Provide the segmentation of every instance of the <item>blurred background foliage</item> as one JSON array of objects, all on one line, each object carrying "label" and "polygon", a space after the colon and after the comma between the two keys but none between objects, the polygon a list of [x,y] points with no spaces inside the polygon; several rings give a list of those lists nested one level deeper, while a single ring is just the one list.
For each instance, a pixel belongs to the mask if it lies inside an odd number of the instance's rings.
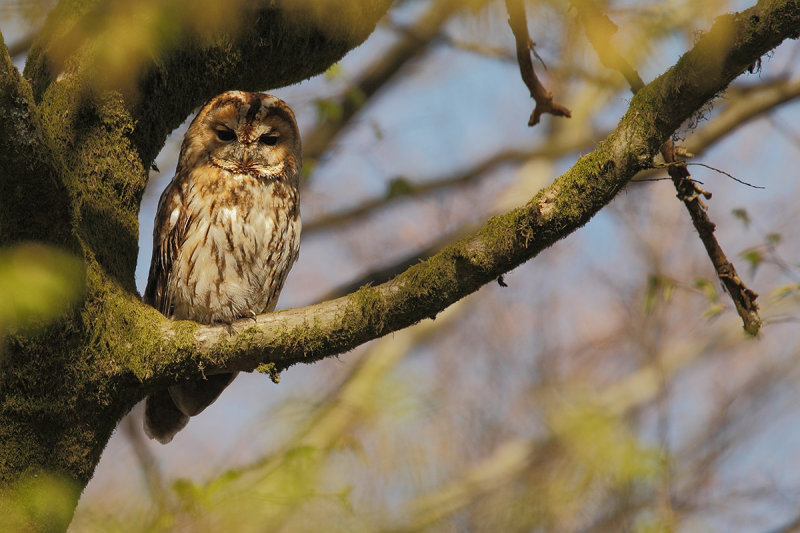
[{"label": "blurred background foliage", "polygon": [[32,243],[0,248],[0,330],[0,336],[8,333],[23,330],[34,330],[61,316],[82,295],[84,287],[84,277],[83,264],[78,258],[52,247]]},{"label": "blurred background foliage", "polygon": [[[435,318],[311,367],[292,367],[275,387],[265,375],[246,375],[165,447],[143,438],[140,406],[121,423],[77,509],[70,531],[442,531],[446,532],[793,531],[800,526],[800,328],[800,218],[797,170],[800,166],[800,45],[787,41],[675,136],[679,143],[705,163],[766,189],[751,189],[707,168],[689,167],[713,197],[708,203],[718,238],[749,287],[758,292],[764,326],[759,338],[748,337],[711,267],[683,206],[663,171],[642,174],[584,228],[502,279]],[[280,307],[306,305],[395,272],[497,213],[521,204],[586,153],[616,124],[631,99],[623,77],[599,63],[569,1],[527,1],[529,27],[540,59],[534,65],[545,86],[573,112],[570,120],[546,116],[533,130],[525,126],[533,105],[520,78],[503,2],[398,1],[368,41],[323,76],[275,92],[296,110],[305,142],[302,252],[281,298]],[[204,38],[218,31],[241,31],[231,6],[146,2],[107,2],[92,23],[64,41],[78,47],[86,35],[100,36],[109,78],[131,76],[146,57],[191,35]],[[609,0],[601,4],[619,29],[612,42],[648,82],[668,68],[719,15],[751,5],[733,0]],[[70,301],[67,260],[4,250],[0,266],[0,293],[30,296],[0,301],[0,324],[36,322],[57,311],[40,302]],[[150,258],[152,224],[157,198],[173,174],[184,126],[175,131],[159,157],[142,205],[137,283],[143,290]],[[2,4],[3,33],[19,68],[24,63],[26,46],[52,2],[19,1]],[[308,4],[323,21],[334,4]]]}]

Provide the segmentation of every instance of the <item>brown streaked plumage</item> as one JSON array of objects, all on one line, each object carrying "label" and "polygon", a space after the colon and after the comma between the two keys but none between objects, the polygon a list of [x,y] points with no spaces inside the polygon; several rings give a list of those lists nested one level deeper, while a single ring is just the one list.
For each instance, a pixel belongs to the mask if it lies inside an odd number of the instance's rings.
[{"label": "brown streaked plumage", "polygon": [[[230,91],[213,98],[201,109],[185,135],[175,176],[161,196],[155,221],[153,253],[144,301],[175,320],[187,319],[208,324],[225,323],[273,310],[286,277],[298,254],[301,225],[298,202],[298,189],[301,164],[301,141],[293,113],[283,101],[267,94]],[[146,403],[145,432],[165,444],[194,416],[210,405],[233,379],[236,374],[219,374],[197,381],[179,384],[149,396]]]}]

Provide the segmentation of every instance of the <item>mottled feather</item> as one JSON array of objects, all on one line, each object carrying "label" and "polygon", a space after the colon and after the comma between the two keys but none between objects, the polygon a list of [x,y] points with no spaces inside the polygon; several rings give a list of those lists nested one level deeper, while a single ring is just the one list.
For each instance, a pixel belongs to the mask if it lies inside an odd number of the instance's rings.
[{"label": "mottled feather", "polygon": [[[287,275],[298,254],[301,225],[298,202],[298,190],[301,161],[300,137],[292,111],[280,100],[266,94],[231,91],[216,97],[203,107],[188,129],[181,150],[176,175],[161,196],[155,221],[153,254],[144,300],[167,316],[210,324],[225,323],[273,310]],[[166,443],[196,414],[212,403],[233,378],[234,374],[221,374],[204,380],[174,385],[167,392],[151,395],[146,405],[145,428],[148,435]]]}]

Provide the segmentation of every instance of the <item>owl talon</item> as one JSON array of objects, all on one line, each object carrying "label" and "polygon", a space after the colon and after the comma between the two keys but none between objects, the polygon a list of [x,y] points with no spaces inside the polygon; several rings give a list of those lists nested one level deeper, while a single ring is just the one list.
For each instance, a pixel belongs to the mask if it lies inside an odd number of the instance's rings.
[{"label": "owl talon", "polygon": [[254,311],[250,310],[249,313],[249,317],[247,317],[253,320],[253,321],[257,323],[257,315]]}]

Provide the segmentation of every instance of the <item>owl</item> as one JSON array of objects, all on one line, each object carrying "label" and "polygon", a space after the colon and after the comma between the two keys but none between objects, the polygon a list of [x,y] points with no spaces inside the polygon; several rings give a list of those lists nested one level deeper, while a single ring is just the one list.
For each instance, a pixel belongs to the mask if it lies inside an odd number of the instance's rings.
[{"label": "owl", "polygon": [[[191,320],[207,324],[225,323],[273,310],[287,275],[298,255],[301,226],[298,201],[299,179],[302,161],[300,136],[293,112],[282,100],[266,94],[231,91],[216,96],[202,108],[189,127],[182,143],[176,174],[161,196],[155,220],[153,252],[144,301],[174,320]],[[211,404],[234,378],[234,373],[209,375],[204,379],[175,385],[150,395],[146,401],[144,428],[148,436],[166,444],[194,416]]]}]

